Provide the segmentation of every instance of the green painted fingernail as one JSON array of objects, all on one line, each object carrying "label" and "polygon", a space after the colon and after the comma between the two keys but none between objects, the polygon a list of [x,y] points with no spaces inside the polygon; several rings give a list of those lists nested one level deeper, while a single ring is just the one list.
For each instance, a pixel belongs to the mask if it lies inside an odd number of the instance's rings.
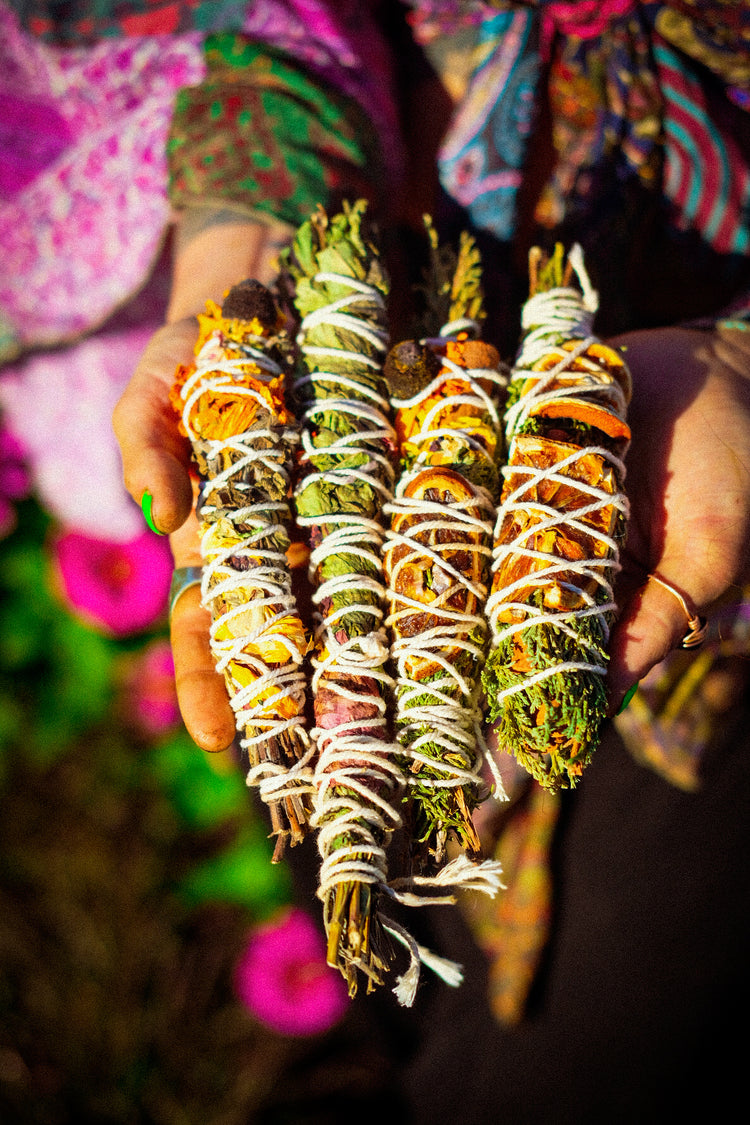
[{"label": "green painted fingernail", "polygon": [[151,530],[156,534],[161,536],[166,534],[158,529],[153,520],[152,511],[153,497],[149,491],[145,491],[142,496],[141,503],[142,512],[146,523]]},{"label": "green painted fingernail", "polygon": [[617,712],[618,715],[622,713],[627,707],[636,693],[638,687],[638,683],[635,683],[626,693]]}]

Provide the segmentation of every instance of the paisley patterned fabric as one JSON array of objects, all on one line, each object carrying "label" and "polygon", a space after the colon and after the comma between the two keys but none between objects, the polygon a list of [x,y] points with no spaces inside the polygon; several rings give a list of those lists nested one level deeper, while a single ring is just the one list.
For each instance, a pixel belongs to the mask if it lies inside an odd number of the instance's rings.
[{"label": "paisley patterned fabric", "polygon": [[[279,199],[280,211],[296,217],[309,200],[324,202],[333,188],[364,189],[373,182],[395,184],[401,156],[386,46],[370,21],[370,4],[344,0],[333,8],[322,0],[260,0],[254,3],[116,3],[112,0],[67,4],[0,1],[0,252],[5,266],[0,277],[0,363],[34,349],[69,342],[100,325],[141,288],[157,260],[172,219],[168,188],[167,150],[177,93],[198,87],[207,74],[204,46],[208,32],[244,28],[249,39],[276,47],[307,70],[308,102],[286,102],[307,120],[315,138],[311,147],[292,143],[281,158],[277,133],[273,158],[280,173],[283,160],[298,209]],[[177,202],[184,202],[186,186],[209,152],[197,155],[194,145],[183,169],[172,164]],[[234,129],[245,117],[234,106],[241,83],[230,92],[222,116]],[[186,141],[184,121],[169,142],[172,154]],[[357,178],[356,167],[367,160],[370,172],[367,184]],[[244,85],[249,98],[258,100],[257,87]],[[247,196],[243,203],[251,211],[258,198]],[[326,104],[319,122],[312,115]]]},{"label": "paisley patterned fabric", "polygon": [[[602,299],[599,327],[604,334],[722,313],[730,304],[747,310],[750,285],[748,266],[750,131],[746,111],[750,81],[750,6],[721,2],[705,4],[640,3],[635,0],[559,2],[472,4],[412,1],[411,23],[436,68],[453,60],[442,46],[450,34],[473,35],[472,62],[439,156],[441,181],[449,196],[460,203],[474,226],[505,242],[523,235],[547,245],[556,239],[582,242]],[[539,150],[553,153],[538,172]],[[523,181],[525,199],[517,196]]]},{"label": "paisley patterned fabric", "polygon": [[516,789],[512,805],[505,812],[494,849],[494,857],[501,862],[505,891],[495,900],[483,902],[484,896],[464,894],[461,904],[476,941],[488,959],[488,1000],[495,1015],[503,1024],[515,1024],[523,1018],[528,994],[539,969],[554,911],[554,891],[550,860],[554,836],[560,812],[560,796],[524,780]]},{"label": "paisley patterned fabric", "polygon": [[512,238],[516,221],[516,197],[521,184],[529,133],[534,122],[533,115],[540,63],[536,37],[531,11],[519,9],[500,12],[487,18],[478,27],[475,67],[468,87],[440,152],[440,180],[448,195],[462,205],[477,228],[487,230],[503,241]]},{"label": "paisley patterned fabric", "polygon": [[[82,2],[64,5],[17,0],[18,23],[2,1],[0,248],[11,268],[0,290],[0,356],[72,338],[100,322],[143,282],[169,224],[164,149],[178,89],[184,89],[169,143],[174,202],[182,206],[192,190],[217,192],[251,211],[258,207],[294,221],[303,207],[341,185],[368,190],[357,172],[367,166],[370,182],[397,194],[401,152],[388,46],[372,18],[377,5],[361,0],[258,0],[254,3]],[[601,333],[724,314],[745,318],[750,277],[747,250],[750,211],[748,103],[750,7],[721,0],[709,4],[540,0],[536,3],[410,0],[410,20],[415,40],[438,61],[442,44],[462,35],[469,47],[464,89],[449,75],[458,104],[439,152],[439,176],[446,195],[474,227],[504,246],[518,239],[581,241],[602,299]],[[258,92],[256,55],[243,82],[236,66],[230,86],[197,92],[206,74],[203,37],[226,29],[264,45],[306,68],[309,100],[280,92],[277,53],[275,91]],[[257,156],[275,169],[261,177],[246,174],[254,159],[246,144],[270,100],[286,96],[291,113],[330,103],[321,121],[307,120],[317,139],[299,148],[279,113]],[[210,127],[200,136],[200,108],[219,104],[224,149],[217,165]],[[129,187],[117,181],[136,163],[141,171]],[[299,207],[272,196],[272,178]],[[100,104],[96,156],[89,127]]]},{"label": "paisley patterned fabric", "polygon": [[394,159],[402,155],[394,149],[396,124],[390,78],[391,62],[386,44],[370,14],[378,5],[376,0],[291,0],[134,0],[120,3],[115,0],[77,0],[62,5],[54,0],[12,0],[10,6],[18,11],[23,26],[34,35],[55,46],[81,45],[124,36],[170,36],[193,31],[205,36],[226,31],[243,33],[250,39],[276,49],[301,62],[328,87],[357,99],[376,125],[385,151]]},{"label": "paisley patterned fabric", "polygon": [[322,201],[373,194],[373,186],[385,178],[372,175],[380,157],[377,142],[368,120],[355,101],[310,80],[299,67],[238,35],[211,36],[206,42],[207,77],[202,84],[179,92],[168,147],[171,201],[177,209],[196,201],[229,201],[255,213],[263,213],[297,227]]},{"label": "paisley patterned fabric", "polygon": [[699,230],[704,240],[720,253],[747,253],[749,236],[746,216],[750,197],[749,173],[741,146],[731,133],[722,134],[716,128],[706,96],[698,80],[687,68],[680,54],[667,42],[655,42],[653,50],[665,106],[664,119],[665,145],[664,191],[674,208],[678,225],[685,230],[692,228]]}]

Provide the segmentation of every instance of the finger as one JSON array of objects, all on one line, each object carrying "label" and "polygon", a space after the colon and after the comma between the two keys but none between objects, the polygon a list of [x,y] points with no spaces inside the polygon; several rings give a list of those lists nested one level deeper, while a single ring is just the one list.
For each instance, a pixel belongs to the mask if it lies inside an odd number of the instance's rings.
[{"label": "finger", "polygon": [[681,641],[688,629],[687,614],[677,598],[658,582],[648,579],[626,601],[610,640],[610,659],[607,680],[610,713],[616,713],[629,689],[635,685]]},{"label": "finger", "polygon": [[192,587],[180,597],[175,607],[171,624],[171,637],[178,702],[185,725],[194,742],[202,749],[210,753],[226,750],[232,743],[236,734],[234,715],[230,707],[224,679],[216,672],[209,644],[210,614],[200,606],[200,588]]},{"label": "finger", "polygon": [[[178,702],[185,726],[196,744],[206,752],[217,752],[227,749],[233,741],[236,733],[234,713],[231,708],[224,679],[216,670],[209,640],[210,613],[200,605],[200,588],[195,586],[180,596],[173,609],[170,628]],[[201,565],[201,559],[198,521],[194,511],[170,540],[176,567]]]},{"label": "finger", "polygon": [[165,533],[175,530],[188,516],[193,503],[189,469],[189,452],[187,441],[179,433],[177,416],[168,396],[177,365],[192,361],[197,331],[197,324],[191,319],[159,330],[149,343],[133,376],[116,406],[113,415],[113,428],[120,448],[125,486],[136,502],[140,504],[144,493],[149,492],[153,498],[152,517],[157,529]]}]

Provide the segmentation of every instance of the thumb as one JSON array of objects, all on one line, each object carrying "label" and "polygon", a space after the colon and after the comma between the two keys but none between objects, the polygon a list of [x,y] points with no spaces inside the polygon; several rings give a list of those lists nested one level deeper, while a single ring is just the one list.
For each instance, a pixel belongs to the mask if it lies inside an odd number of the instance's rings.
[{"label": "thumb", "polygon": [[689,630],[691,612],[679,599],[684,596],[688,607],[692,604],[686,592],[682,590],[677,582],[665,579],[675,589],[671,590],[651,574],[644,583],[630,595],[613,630],[610,642],[610,661],[607,679],[610,713],[616,713],[627,692],[636,684],[682,640]]},{"label": "thumb", "polygon": [[135,501],[140,505],[146,492],[152,497],[151,517],[155,526],[162,533],[174,532],[187,518],[192,508],[192,489],[189,468],[189,449],[187,441],[178,431],[178,418],[170,401],[170,391],[177,366],[191,362],[198,327],[192,317],[159,329],[150,341],[132,377],[113,412],[112,425],[120,448],[125,486]]}]

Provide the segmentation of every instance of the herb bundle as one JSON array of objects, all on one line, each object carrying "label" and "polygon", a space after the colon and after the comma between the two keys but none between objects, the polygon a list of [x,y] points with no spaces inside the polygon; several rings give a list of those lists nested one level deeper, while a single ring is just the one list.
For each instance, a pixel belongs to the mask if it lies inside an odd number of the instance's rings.
[{"label": "herb bundle", "polygon": [[323,902],[329,962],[340,969],[353,995],[363,974],[369,989],[380,983],[390,960],[383,938],[378,902],[387,880],[386,846],[402,819],[394,806],[404,786],[390,737],[386,709],[391,680],[386,667],[390,651],[384,626],[384,588],[381,557],[383,506],[392,493],[396,442],[382,369],[388,339],[387,302],[389,283],[366,220],[366,203],[360,200],[330,218],[321,207],[300,228],[282,264],[294,284],[294,303],[301,320],[297,339],[301,357],[294,390],[302,410],[301,476],[295,491],[297,523],[307,531],[311,548],[310,572],[316,616],[312,679],[316,751],[314,819],[322,861],[319,894]]},{"label": "herb bundle", "polygon": [[272,293],[256,281],[247,281],[230,290],[221,309],[210,301],[201,320],[194,364],[178,369],[171,397],[189,439],[201,484],[198,503],[203,560],[202,597],[212,616],[210,640],[218,671],[224,675],[248,770],[248,784],[256,785],[268,806],[277,843],[274,858],[281,857],[287,838],[296,843],[304,837],[311,810],[312,747],[304,725],[306,678],[302,665],[309,643],[293,594],[286,554],[290,541],[290,485],[293,449],[298,439],[285,403],[285,380],[289,369],[291,344]]},{"label": "herb bundle", "polygon": [[447,323],[436,323],[437,337],[402,343],[391,350],[385,367],[401,454],[400,474],[393,501],[384,509],[391,518],[384,558],[388,589],[391,654],[396,667],[395,720],[411,797],[416,865],[442,867],[449,837],[454,835],[470,859],[479,858],[480,848],[471,813],[487,791],[480,775],[482,761],[480,671],[486,653],[487,627],[483,613],[488,587],[501,435],[499,401],[505,382],[495,347],[470,337],[482,315],[481,270],[477,249],[469,236],[463,236],[457,256],[438,248],[432,227],[428,225],[432,249],[432,273],[427,285],[428,307],[448,317]]},{"label": "herb bundle", "polygon": [[599,729],[606,713],[605,679],[609,630],[616,610],[612,586],[627,522],[624,457],[631,434],[624,418],[631,393],[630,376],[620,354],[600,342],[591,332],[598,301],[587,277],[580,248],[574,247],[566,259],[561,245],[549,259],[536,248],[530,254],[530,294],[522,313],[523,340],[512,373],[506,415],[507,465],[495,533],[492,592],[487,604],[493,647],[483,678],[491,718],[497,721],[498,747],[511,752],[548,789],[574,786],[598,744]]}]

